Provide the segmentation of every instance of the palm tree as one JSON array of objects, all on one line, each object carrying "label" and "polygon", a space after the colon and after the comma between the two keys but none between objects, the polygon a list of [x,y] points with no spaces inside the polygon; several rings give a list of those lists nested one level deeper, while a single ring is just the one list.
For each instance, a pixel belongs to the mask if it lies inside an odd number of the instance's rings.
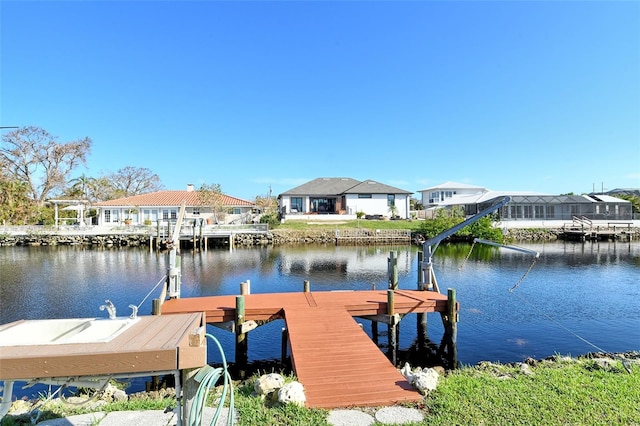
[{"label": "palm tree", "polygon": [[71,185],[68,194],[71,196],[79,197],[91,201],[91,194],[94,192],[96,179],[83,174],[76,178],[69,181]]}]

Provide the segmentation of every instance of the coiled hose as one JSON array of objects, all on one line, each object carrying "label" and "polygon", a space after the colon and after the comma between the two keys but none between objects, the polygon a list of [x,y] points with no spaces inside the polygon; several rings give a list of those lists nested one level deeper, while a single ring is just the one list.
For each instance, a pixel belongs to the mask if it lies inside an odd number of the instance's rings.
[{"label": "coiled hose", "polygon": [[222,393],[216,410],[212,419],[211,426],[215,425],[220,415],[226,399],[227,393],[229,393],[229,410],[227,424],[229,426],[233,425],[234,421],[234,396],[233,387],[227,365],[226,359],[220,342],[212,335],[207,333],[206,336],[212,340],[218,347],[222,360],[222,367],[214,368],[208,365],[201,368],[195,375],[195,380],[200,383],[196,392],[189,416],[189,426],[197,426],[201,424],[203,411],[210,389],[214,388],[220,377],[224,378]]}]

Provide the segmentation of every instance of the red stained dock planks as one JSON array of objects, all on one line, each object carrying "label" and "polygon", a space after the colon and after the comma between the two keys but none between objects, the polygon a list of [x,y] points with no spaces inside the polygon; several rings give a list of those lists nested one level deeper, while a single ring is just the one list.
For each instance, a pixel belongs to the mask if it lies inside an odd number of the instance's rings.
[{"label": "red stained dock planks", "polygon": [[[307,292],[245,295],[245,320],[261,320],[284,318],[287,326],[293,366],[296,375],[304,387],[307,398],[307,406],[317,408],[335,408],[357,406],[376,406],[418,401],[423,398],[411,386],[356,322],[352,316],[387,315],[387,291],[365,291]],[[236,296],[212,296],[167,300],[162,307],[162,314],[193,312],[205,312],[208,323],[234,321]],[[395,313],[403,314],[411,313],[446,312],[447,296],[435,292],[411,290],[396,290],[394,296]]]}]

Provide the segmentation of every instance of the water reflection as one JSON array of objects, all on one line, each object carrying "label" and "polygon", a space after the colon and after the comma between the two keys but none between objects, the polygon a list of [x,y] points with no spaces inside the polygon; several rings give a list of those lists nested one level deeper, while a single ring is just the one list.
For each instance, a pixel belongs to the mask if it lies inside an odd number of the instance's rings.
[{"label": "water reflection", "polygon": [[[640,279],[640,242],[614,242],[574,243],[552,242],[519,245],[542,253],[535,266],[514,292],[508,292],[531,266],[531,255],[480,245],[440,245],[433,258],[436,275],[442,291],[450,287],[456,289],[461,308],[458,336],[458,353],[461,363],[472,364],[484,359],[509,362],[529,357],[542,358],[558,352],[578,354],[595,350],[585,340],[609,351],[640,350]],[[168,266],[166,254],[128,248],[101,249],[74,247],[0,247],[0,324],[25,319],[103,316],[98,307],[107,299],[111,299],[121,313],[128,313],[128,304],[139,304],[165,273]],[[299,246],[267,247],[234,250],[184,251],[182,258],[182,297],[190,297],[239,293],[239,283],[250,279],[252,293],[302,291],[304,280],[310,281],[312,291],[336,290],[383,289],[388,285],[387,260],[391,249],[398,252],[399,288],[416,289],[418,248],[410,246],[386,247]],[[275,322],[250,333],[249,359],[280,358],[280,323]],[[400,349],[410,352],[417,340],[416,319],[408,316],[401,324]],[[438,344],[443,332],[439,316],[429,316],[428,336]],[[213,333],[223,341],[233,358],[233,342],[230,334],[214,329]],[[138,310],[141,315],[150,315],[153,295]],[[362,320],[365,331],[371,333],[370,323]]]}]

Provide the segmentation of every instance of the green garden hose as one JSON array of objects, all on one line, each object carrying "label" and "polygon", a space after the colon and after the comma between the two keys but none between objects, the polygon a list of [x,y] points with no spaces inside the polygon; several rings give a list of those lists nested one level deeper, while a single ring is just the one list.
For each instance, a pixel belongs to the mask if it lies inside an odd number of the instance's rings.
[{"label": "green garden hose", "polygon": [[199,370],[195,376],[195,380],[200,383],[190,410],[189,419],[189,426],[200,426],[202,419],[203,410],[210,389],[214,388],[220,377],[224,378],[222,393],[219,400],[217,408],[212,419],[211,426],[215,426],[226,400],[227,393],[229,393],[229,410],[227,424],[229,426],[233,425],[234,415],[234,396],[230,374],[229,375],[226,359],[222,347],[218,340],[212,335],[206,334],[217,346],[221,355],[222,361],[222,367],[216,368],[206,365]]}]

